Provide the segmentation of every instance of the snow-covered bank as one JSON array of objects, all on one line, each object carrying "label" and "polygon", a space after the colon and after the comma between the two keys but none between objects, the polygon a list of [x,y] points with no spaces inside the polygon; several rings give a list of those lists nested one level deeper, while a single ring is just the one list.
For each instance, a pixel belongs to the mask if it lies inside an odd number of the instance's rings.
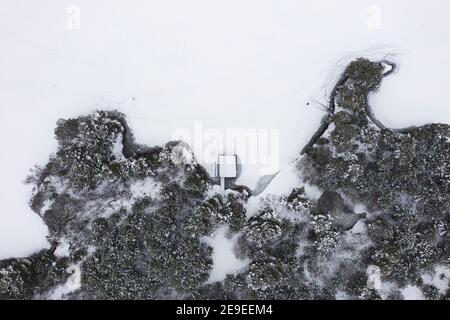
[{"label": "snow-covered bank", "polygon": [[[52,133],[57,119],[77,116],[97,109],[118,109],[128,115],[130,125],[139,143],[151,145],[166,143],[177,129],[192,130],[195,121],[201,121],[205,129],[258,129],[279,131],[279,165],[281,169],[291,163],[316,129],[324,113],[314,101],[325,103],[334,80],[350,60],[358,56],[378,58],[393,52],[400,65],[400,72],[386,79],[381,92],[370,99],[377,117],[384,123],[395,127],[432,121],[450,122],[445,83],[450,83],[450,53],[448,20],[444,13],[450,11],[450,3],[445,0],[428,1],[425,5],[408,1],[377,1],[379,10],[373,10],[372,1],[349,0],[345,2],[334,0],[310,1],[236,1],[177,0],[161,1],[75,1],[81,13],[80,29],[68,30],[66,8],[75,3],[67,1],[44,0],[34,3],[27,1],[4,1],[1,6],[0,36],[2,40],[0,87],[1,118],[6,119],[0,128],[4,141],[4,149],[1,154],[1,172],[0,201],[4,206],[0,213],[0,258],[15,255],[25,255],[45,245],[45,226],[28,210],[29,188],[21,184],[29,169],[36,163],[45,163],[49,153],[56,151]],[[244,166],[240,183],[254,186],[260,174],[258,165]],[[194,153],[199,154],[202,150],[193,145]]]}]

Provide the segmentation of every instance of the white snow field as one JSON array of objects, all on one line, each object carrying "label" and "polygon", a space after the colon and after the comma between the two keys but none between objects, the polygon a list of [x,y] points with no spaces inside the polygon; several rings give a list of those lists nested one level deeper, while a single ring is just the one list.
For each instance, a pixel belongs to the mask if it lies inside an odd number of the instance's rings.
[{"label": "white snow field", "polygon": [[222,281],[229,275],[237,273],[248,264],[248,261],[239,259],[235,256],[234,249],[238,236],[236,233],[232,238],[227,237],[228,227],[224,226],[215,231],[211,237],[205,237],[204,241],[213,248],[213,253],[212,257],[213,261],[213,265],[208,282],[211,283]]},{"label": "white snow field", "polygon": [[[30,168],[37,164],[43,165],[56,147],[52,132],[59,118],[75,117],[99,109],[118,109],[126,114],[138,142],[152,145],[165,143],[178,134],[191,135],[191,144],[197,158],[205,164],[225,147],[218,142],[236,134],[250,138],[243,148],[236,151],[242,159],[246,151],[257,156],[244,159],[239,182],[252,188],[261,175],[275,172],[288,166],[317,127],[324,113],[319,104],[325,104],[335,79],[353,57],[364,56],[375,59],[389,57],[400,64],[400,71],[386,80],[380,93],[371,98],[375,113],[386,125],[395,127],[432,122],[450,122],[450,109],[448,105],[450,76],[450,2],[446,0],[412,1],[322,0],[215,0],[167,0],[163,1],[77,0],[0,0],[0,95],[3,145],[0,155],[0,258],[27,255],[46,246],[46,228],[28,206],[31,189],[22,183]],[[293,182],[291,174],[278,175],[270,187],[273,192],[281,192]],[[226,145],[228,152],[235,152],[231,139]],[[292,181],[286,184],[283,175]]]}]

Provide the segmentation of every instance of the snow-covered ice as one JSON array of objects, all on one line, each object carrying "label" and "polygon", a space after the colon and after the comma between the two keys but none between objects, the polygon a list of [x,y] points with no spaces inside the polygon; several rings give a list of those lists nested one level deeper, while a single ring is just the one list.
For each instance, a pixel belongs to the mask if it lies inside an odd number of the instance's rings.
[{"label": "snow-covered ice", "polygon": [[[75,3],[64,0],[44,0],[37,2],[13,0],[1,2],[0,36],[2,40],[0,90],[3,147],[0,157],[1,178],[0,193],[0,258],[27,255],[46,246],[46,228],[41,221],[28,207],[31,189],[22,182],[33,164],[45,164],[49,154],[57,149],[52,133],[58,118],[74,117],[100,109],[118,109],[127,115],[138,142],[151,145],[167,143],[176,129],[192,130],[195,121],[200,121],[205,130],[217,129],[221,133],[227,129],[276,130],[279,134],[277,157],[281,170],[291,163],[318,125],[324,113],[319,103],[325,103],[336,78],[351,59],[360,55],[376,59],[387,56],[400,63],[399,72],[385,81],[380,92],[370,98],[378,118],[389,126],[419,125],[431,121],[450,122],[447,85],[450,81],[450,32],[448,15],[450,4],[447,0],[432,0],[422,3],[403,0],[394,1],[380,0],[375,8],[369,0],[349,0],[344,3],[337,0],[252,0],[244,1],[174,0],[160,1],[78,0],[75,4],[80,11],[79,30],[73,18],[74,11],[65,11]],[[253,188],[260,175],[261,166],[243,164],[243,174],[238,182]],[[277,178],[272,190],[284,190],[285,180]],[[204,150],[194,143],[193,150],[197,156]]]}]

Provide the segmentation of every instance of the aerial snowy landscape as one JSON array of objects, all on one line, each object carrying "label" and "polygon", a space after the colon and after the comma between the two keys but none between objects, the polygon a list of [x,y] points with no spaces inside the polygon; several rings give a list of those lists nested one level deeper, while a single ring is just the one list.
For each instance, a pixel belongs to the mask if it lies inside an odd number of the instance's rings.
[{"label": "aerial snowy landscape", "polygon": [[450,4],[447,0],[413,1],[318,0],[138,1],[0,0],[0,36],[2,40],[0,89],[3,147],[1,154],[0,215],[0,300],[21,299],[366,299],[450,299],[450,90]]}]

